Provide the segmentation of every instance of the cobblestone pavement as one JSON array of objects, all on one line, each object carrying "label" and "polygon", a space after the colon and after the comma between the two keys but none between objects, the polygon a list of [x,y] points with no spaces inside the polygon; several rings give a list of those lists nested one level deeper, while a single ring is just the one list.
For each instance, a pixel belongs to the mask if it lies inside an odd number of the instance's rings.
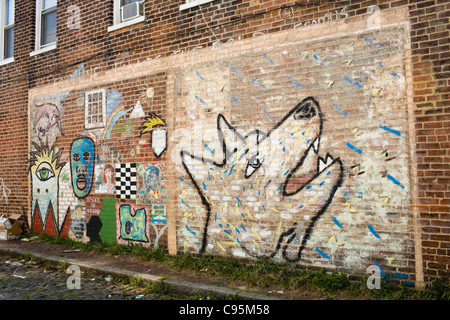
[{"label": "cobblestone pavement", "polygon": [[129,285],[116,284],[111,281],[109,275],[99,274],[83,271],[80,272],[80,284],[79,289],[74,288],[70,289],[67,284],[69,280],[69,286],[77,284],[69,278],[72,274],[67,273],[55,267],[44,266],[34,261],[26,261],[23,259],[0,256],[0,300],[134,300],[138,299],[145,300],[167,300],[170,298],[163,296],[149,295],[145,289]]}]

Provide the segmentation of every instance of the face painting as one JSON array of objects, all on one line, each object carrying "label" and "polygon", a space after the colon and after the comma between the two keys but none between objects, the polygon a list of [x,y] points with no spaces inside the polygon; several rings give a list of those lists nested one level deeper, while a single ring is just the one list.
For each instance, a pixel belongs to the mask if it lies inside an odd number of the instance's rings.
[{"label": "face painting", "polygon": [[84,136],[83,138],[79,138],[74,141],[71,148],[71,155],[70,155],[72,179],[72,184],[75,195],[80,198],[83,198],[89,194],[92,186],[93,181],[94,165],[94,158],[95,148],[93,140]]},{"label": "face painting", "polygon": [[54,146],[51,147],[47,144],[41,143],[40,145],[33,143],[36,151],[31,152],[31,163],[30,170],[32,182],[32,226],[34,223],[36,212],[39,212],[39,216],[41,223],[42,230],[46,230],[45,229],[50,211],[54,217],[51,217],[56,225],[58,224],[58,181],[60,172],[65,163],[61,163],[60,160],[61,150],[58,153]]}]

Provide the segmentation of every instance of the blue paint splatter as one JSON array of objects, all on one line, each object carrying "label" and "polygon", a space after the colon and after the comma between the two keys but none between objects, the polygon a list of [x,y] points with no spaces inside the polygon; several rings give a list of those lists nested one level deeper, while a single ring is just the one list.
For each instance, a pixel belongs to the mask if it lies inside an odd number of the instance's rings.
[{"label": "blue paint splatter", "polygon": [[228,92],[229,96],[233,99],[236,104],[238,104],[238,102],[239,102],[237,98],[230,94],[232,93]]},{"label": "blue paint splatter", "polygon": [[404,279],[408,279],[409,276],[405,274],[401,273],[394,273],[393,277],[396,278]]},{"label": "blue paint splatter", "polygon": [[203,182],[202,182],[204,190],[206,191],[207,190],[206,187],[205,183]]},{"label": "blue paint splatter", "polygon": [[182,203],[188,207],[190,207],[190,205],[184,203],[184,200],[181,200]]},{"label": "blue paint splatter", "polygon": [[241,222],[241,227],[246,233],[246,230],[242,223]]},{"label": "blue paint splatter", "polygon": [[211,152],[210,153],[214,154],[215,151],[210,149],[210,147],[209,146],[205,144],[206,145],[204,145],[207,150]]},{"label": "blue paint splatter", "polygon": [[224,232],[230,235],[232,234],[228,231],[226,230],[225,230],[223,230]]},{"label": "blue paint splatter", "polygon": [[345,80],[358,87],[361,88],[364,86],[362,85],[358,82],[354,80],[349,78],[350,77],[345,76]]},{"label": "blue paint splatter", "polygon": [[333,218],[333,222],[340,228],[342,228],[342,226],[339,221],[335,218]]},{"label": "blue paint splatter", "polygon": [[242,206],[242,204],[241,200],[237,197],[235,198],[238,200],[239,204],[239,206]]},{"label": "blue paint splatter", "polygon": [[393,177],[390,175],[388,174],[386,175],[388,179],[392,181],[394,184],[398,185],[403,189],[405,189],[405,187],[397,180]]},{"label": "blue paint splatter", "polygon": [[389,127],[380,125],[379,127],[398,136],[401,136],[401,132],[397,130],[390,128]]},{"label": "blue paint splatter", "polygon": [[317,247],[314,249],[321,254],[324,258],[332,260],[331,259],[331,258],[321,250]]},{"label": "blue paint splatter", "polygon": [[197,70],[196,73],[197,75],[200,79],[205,80],[200,74]]},{"label": "blue paint splatter", "polygon": [[263,84],[259,82],[258,82],[254,77],[252,81],[256,83],[258,85],[265,89],[266,88]]},{"label": "blue paint splatter", "polygon": [[319,60],[319,58],[314,54],[313,53],[313,57],[317,62],[318,60],[319,64],[323,66],[324,68],[325,70],[326,68],[326,66],[320,61]]},{"label": "blue paint splatter", "polygon": [[381,46],[377,45],[376,46],[375,43],[373,41],[366,37],[365,38],[364,37],[365,41],[372,45],[375,45],[376,47],[377,49],[381,49]]},{"label": "blue paint splatter", "polygon": [[368,227],[371,233],[376,237],[381,239],[381,238],[374,229],[372,225],[368,225]]},{"label": "blue paint splatter", "polygon": [[345,116],[349,115],[348,114],[348,112],[346,112],[341,109],[340,108],[337,104],[333,104],[334,107],[335,105],[335,108]]},{"label": "blue paint splatter", "polygon": [[268,59],[271,64],[274,64],[273,60],[269,57],[268,57],[266,53],[262,54],[264,57]]},{"label": "blue paint splatter", "polygon": [[180,177],[180,180],[183,181],[184,181],[184,179]]},{"label": "blue paint splatter", "polygon": [[232,174],[233,169],[235,166],[234,164],[230,169],[229,176]]},{"label": "blue paint splatter", "polygon": [[207,105],[206,102],[205,102],[200,98],[197,96],[195,96],[196,99],[202,103],[206,105]]},{"label": "blue paint splatter", "polygon": [[272,118],[269,114],[266,109],[264,109],[264,113],[268,116],[270,120],[275,122],[276,120]]},{"label": "blue paint splatter", "polygon": [[302,89],[304,86],[298,82],[293,78],[290,76],[289,75],[289,80],[291,80],[291,82],[297,86],[301,87]]},{"label": "blue paint splatter", "polygon": [[288,174],[290,170],[288,169],[284,174],[284,176]]},{"label": "blue paint splatter", "polygon": [[240,76],[243,76],[243,74],[235,69],[234,67],[230,67],[231,70]]},{"label": "blue paint splatter", "polygon": [[347,143],[346,145],[351,149],[356,152],[360,154],[362,154],[362,150],[357,148],[348,142]]},{"label": "blue paint splatter", "polygon": [[196,235],[196,232],[195,232],[191,230],[190,229],[187,224],[186,226],[185,224],[186,229],[194,235]]}]

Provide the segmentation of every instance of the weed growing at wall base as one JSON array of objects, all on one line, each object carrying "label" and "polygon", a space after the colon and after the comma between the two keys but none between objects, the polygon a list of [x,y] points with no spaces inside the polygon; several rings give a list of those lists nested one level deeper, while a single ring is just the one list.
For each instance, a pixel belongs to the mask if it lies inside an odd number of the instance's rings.
[{"label": "weed growing at wall base", "polygon": [[[282,289],[305,296],[313,296],[330,299],[379,300],[450,300],[450,285],[437,280],[430,283],[426,289],[418,289],[387,281],[384,277],[381,277],[380,288],[371,290],[367,286],[368,277],[354,277],[342,272],[335,271],[329,272],[322,269],[316,270],[307,270],[293,267],[286,263],[279,264],[269,259],[247,260],[240,260],[228,257],[216,256],[206,254],[200,257],[182,253],[172,256],[163,250],[153,250],[135,244],[131,245],[103,244],[84,243],[66,238],[52,236],[44,234],[26,234],[25,237],[37,236],[40,240],[52,244],[62,244],[85,250],[99,253],[134,257],[146,261],[150,261],[163,264],[173,270],[191,271],[195,275],[207,275],[227,280],[230,285],[238,283],[249,288],[261,289],[269,291]],[[121,281],[125,284],[148,288],[151,292],[168,295],[175,294],[162,283],[158,284],[147,283],[140,279],[115,277],[113,281]],[[64,265],[64,272],[68,266]]]}]

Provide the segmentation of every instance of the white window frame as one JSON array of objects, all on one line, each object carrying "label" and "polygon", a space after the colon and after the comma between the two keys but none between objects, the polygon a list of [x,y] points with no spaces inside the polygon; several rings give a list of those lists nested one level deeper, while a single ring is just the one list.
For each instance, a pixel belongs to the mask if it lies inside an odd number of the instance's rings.
[{"label": "white window frame", "polygon": [[[57,47],[56,41],[52,43],[45,45],[41,45],[42,32],[41,31],[41,24],[43,1],[45,0],[36,0],[36,9],[35,30],[35,50],[29,54],[32,56],[36,55],[56,49]],[[57,4],[56,8],[59,5]]]},{"label": "white window frame", "polygon": [[[5,43],[4,34],[6,27],[10,27],[14,28],[14,20],[12,24],[6,26],[6,6],[7,0],[0,0],[0,14],[1,12],[0,21],[0,66],[3,65],[13,62],[14,62],[14,53],[13,56],[8,58],[4,58]],[[13,7],[13,19],[15,19],[14,15],[15,15],[14,5]]]},{"label": "white window frame", "polygon": [[187,2],[186,3],[181,5],[179,9],[181,11],[194,7],[211,2],[215,1],[213,0],[182,0]]},{"label": "white window frame", "polygon": [[[121,1],[119,0],[112,0],[114,1],[113,22],[113,26],[108,27],[108,32],[110,32],[126,27],[139,23],[146,21],[145,14],[136,18],[127,21],[121,22]],[[139,2],[141,2],[145,3],[145,0],[143,0]],[[145,9],[145,4],[144,7]]]},{"label": "white window frame", "polygon": [[[88,129],[92,129],[105,127],[106,123],[106,111],[107,107],[106,102],[106,90],[104,89],[99,89],[97,90],[93,90],[85,93],[85,128]],[[90,123],[88,123],[88,117],[90,117],[88,110],[89,110],[89,96],[95,94],[100,94],[98,93],[102,94],[102,122]]]}]

